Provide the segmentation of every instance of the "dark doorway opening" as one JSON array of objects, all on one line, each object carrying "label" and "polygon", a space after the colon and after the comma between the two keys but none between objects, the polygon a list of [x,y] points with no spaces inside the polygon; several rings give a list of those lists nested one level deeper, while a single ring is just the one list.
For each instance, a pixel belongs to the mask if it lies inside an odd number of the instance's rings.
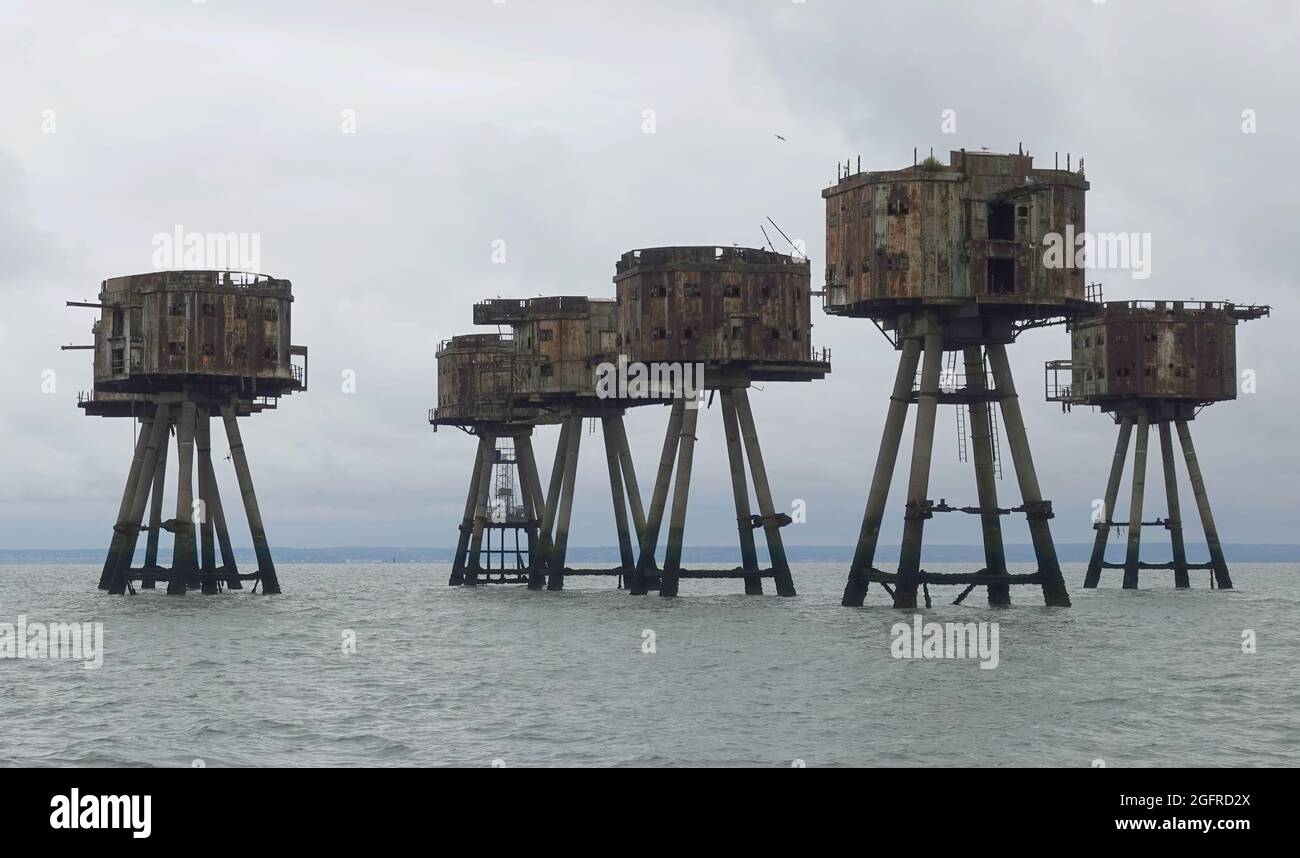
[{"label": "dark doorway opening", "polygon": [[990,240],[1015,241],[1015,207],[1008,203],[988,203],[988,236]]},{"label": "dark doorway opening", "polygon": [[987,280],[989,293],[995,295],[1015,293],[1015,260],[1010,258],[989,258],[987,262]]}]

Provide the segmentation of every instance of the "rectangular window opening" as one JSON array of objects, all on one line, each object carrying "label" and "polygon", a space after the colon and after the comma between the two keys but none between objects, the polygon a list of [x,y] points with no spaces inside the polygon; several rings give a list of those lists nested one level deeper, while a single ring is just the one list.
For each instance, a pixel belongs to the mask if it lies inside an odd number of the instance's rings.
[{"label": "rectangular window opening", "polygon": [[1015,224],[1014,205],[1007,203],[989,203],[987,207],[988,211],[988,238],[992,240],[1015,241]]}]

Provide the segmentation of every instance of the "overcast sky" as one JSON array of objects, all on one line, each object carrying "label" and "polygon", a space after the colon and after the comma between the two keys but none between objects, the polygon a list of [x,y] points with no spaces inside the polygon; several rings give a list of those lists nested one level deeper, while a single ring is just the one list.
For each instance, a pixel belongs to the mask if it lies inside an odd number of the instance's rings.
[{"label": "overcast sky", "polygon": [[[446,545],[454,540],[475,442],[457,431],[430,432],[425,413],[434,402],[437,341],[472,329],[470,306],[476,298],[572,294],[612,297],[614,262],[628,248],[672,244],[761,244],[765,216],[808,245],[818,287],[824,248],[822,188],[834,179],[836,162],[861,155],[864,170],[910,165],[913,150],[1027,146],[1048,167],[1057,151],[1087,158],[1089,230],[1151,233],[1152,277],[1096,271],[1107,297],[1188,297],[1272,304],[1274,317],[1239,328],[1239,367],[1257,371],[1258,392],[1206,410],[1192,426],[1225,541],[1295,543],[1297,444],[1297,153],[1300,131],[1300,4],[1288,2],[958,2],[450,0],[402,3],[258,2],[17,3],[0,1],[0,385],[0,548],[79,547],[106,544],[132,450],[129,423],[82,416],[75,395],[91,385],[90,355],[57,346],[89,342],[93,311],[63,308],[65,299],[93,299],[102,278],[150,270],[154,234],[173,230],[260,233],[262,270],[294,281],[293,342],[311,347],[311,390],[245,422],[244,433],[272,546]],[[785,529],[791,544],[849,544],[856,538],[897,355],[867,321],[830,318],[814,309],[814,343],[833,348],[833,375],[815,384],[771,384],[751,394],[778,506],[805,499],[809,522]],[[1011,349],[1044,494],[1056,503],[1058,542],[1090,541],[1090,504],[1102,491],[1116,431],[1106,416],[1080,408],[1068,415],[1042,400],[1042,361],[1070,356],[1064,330],[1029,332]],[[718,407],[702,415],[687,542],[726,545],[735,535]],[[600,434],[585,436],[572,545],[614,542]],[[958,461],[954,412],[940,411],[931,497],[974,504],[973,475]],[[643,485],[648,493],[667,409],[635,410],[627,420]],[[927,542],[977,542],[979,522],[940,517],[927,530]],[[901,531],[904,466],[899,466],[883,546]],[[1148,509],[1165,514],[1154,459]],[[536,443],[547,464],[559,431],[547,428]],[[1000,487],[1005,506],[1019,502],[1010,468]],[[218,462],[227,498],[236,498],[229,464]],[[1027,542],[1024,520],[1015,520],[1006,540]],[[943,110],[955,110],[956,134],[941,130]],[[56,393],[42,393],[44,371],[56,371]],[[492,262],[494,241],[505,241],[506,264]],[[355,371],[356,393],[342,392],[344,371]],[[345,133],[342,111],[355,111],[355,133]],[[1255,133],[1242,132],[1245,110],[1254,111]]]}]

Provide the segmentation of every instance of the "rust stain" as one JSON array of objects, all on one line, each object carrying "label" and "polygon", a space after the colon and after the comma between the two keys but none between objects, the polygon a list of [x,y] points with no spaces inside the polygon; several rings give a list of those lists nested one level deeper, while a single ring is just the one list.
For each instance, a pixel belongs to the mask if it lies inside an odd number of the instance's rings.
[{"label": "rust stain", "polygon": [[822,193],[826,201],[826,311],[835,315],[886,316],[897,304],[948,306],[970,303],[998,304],[1005,307],[1057,305],[1084,299],[1084,271],[1073,267],[1048,268],[1043,261],[1044,237],[1073,227],[1076,235],[1084,230],[1084,197],[1088,184],[1080,171],[1035,168],[1030,155],[953,151],[947,165],[933,162],[899,170],[848,174]]},{"label": "rust stain", "polygon": [[1117,398],[1184,400],[1205,403],[1236,398],[1235,338],[1238,319],[1226,305],[1204,302],[1162,301],[1108,302],[1100,314],[1078,321],[1072,333],[1073,386],[1090,401]]},{"label": "rust stain", "polygon": [[103,310],[95,331],[95,388],[105,392],[146,392],[171,388],[189,378],[224,379],[239,386],[255,387],[269,394],[301,386],[301,371],[290,360],[291,283],[287,280],[229,271],[163,271],[104,280],[99,297]]},{"label": "rust stain", "polygon": [[762,249],[706,246],[686,246],[636,250],[623,254],[616,266],[618,328],[623,352],[631,361],[718,364],[727,362],[792,364],[810,361],[811,308],[808,261]]}]

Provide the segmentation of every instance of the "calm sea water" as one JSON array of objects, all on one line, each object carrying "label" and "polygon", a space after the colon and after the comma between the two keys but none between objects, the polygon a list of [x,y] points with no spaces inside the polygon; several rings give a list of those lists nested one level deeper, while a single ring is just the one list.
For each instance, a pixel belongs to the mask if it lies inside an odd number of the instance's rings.
[{"label": "calm sea water", "polygon": [[[1076,607],[1051,611],[1029,588],[1013,588],[1017,608],[989,610],[978,590],[964,607],[948,606],[956,590],[940,587],[926,620],[1000,623],[1000,665],[983,671],[976,660],[899,661],[890,657],[890,626],[911,615],[895,612],[875,585],[864,609],[841,609],[842,565],[797,566],[798,598],[743,597],[739,582],[683,581],[681,598],[631,597],[606,580],[572,580],[564,593],[530,592],[521,587],[447,588],[444,565],[286,566],[280,570],[284,596],[166,597],[161,589],[121,599],[96,592],[97,568],[0,566],[0,621],[103,621],[106,653],[100,670],[84,670],[77,661],[0,660],[0,765],[298,766],[427,765],[741,765],[967,765],[1146,766],[1300,765],[1300,567],[1267,564],[1232,568],[1237,591],[1210,591],[1201,572],[1192,591],[1173,591],[1167,573],[1153,573],[1150,590],[1081,590],[1082,567],[1066,570]],[[1259,652],[1242,654],[1244,629],[1256,631]],[[646,629],[654,630],[657,653],[641,652]],[[346,631],[356,633],[356,654],[342,651]]]}]

